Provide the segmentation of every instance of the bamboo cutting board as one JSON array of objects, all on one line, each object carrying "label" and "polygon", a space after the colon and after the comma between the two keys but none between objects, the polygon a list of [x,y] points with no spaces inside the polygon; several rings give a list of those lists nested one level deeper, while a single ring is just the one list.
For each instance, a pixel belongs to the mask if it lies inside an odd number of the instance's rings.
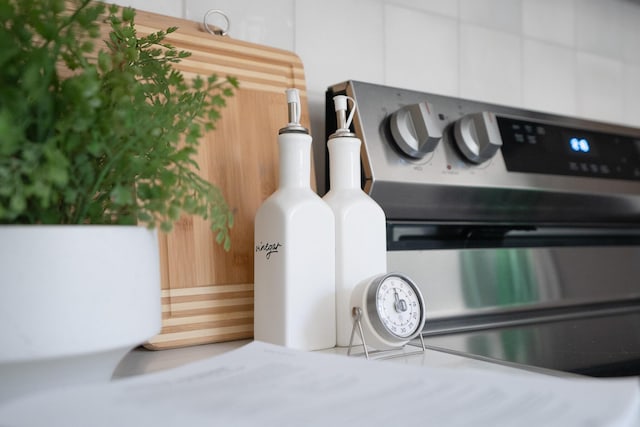
[{"label": "bamboo cutting board", "polygon": [[189,51],[193,54],[177,66],[188,77],[215,73],[221,76],[231,75],[238,78],[240,87],[222,111],[222,117],[216,124],[216,130],[210,132],[202,139],[198,159],[201,175],[221,188],[228,203],[234,211],[235,223],[231,233],[232,244],[230,252],[225,252],[215,241],[215,235],[209,231],[209,226],[199,218],[183,217],[170,235],[159,233],[162,285],[162,332],[144,345],[152,350],[246,338],[253,336],[253,237],[255,212],[262,202],[276,190],[278,175],[277,133],[288,122],[285,89],[290,87],[299,88],[303,107],[302,124],[308,128],[309,124],[303,65],[298,57],[290,52],[213,35],[200,29],[200,23],[139,11],[135,18],[140,36],[176,25],[180,28],[166,39],[179,49]]}]

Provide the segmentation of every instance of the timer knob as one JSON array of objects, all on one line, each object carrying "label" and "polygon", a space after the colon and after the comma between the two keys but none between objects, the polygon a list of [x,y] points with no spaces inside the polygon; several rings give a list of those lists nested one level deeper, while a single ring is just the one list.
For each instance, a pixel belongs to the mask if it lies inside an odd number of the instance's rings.
[{"label": "timer knob", "polygon": [[410,157],[417,159],[423,158],[427,154],[433,151],[442,137],[442,130],[432,107],[428,102],[423,102],[416,104],[408,105],[393,113],[390,119],[390,128],[394,141],[403,152]]},{"label": "timer knob", "polygon": [[490,112],[480,112],[464,116],[455,123],[454,128],[455,141],[466,158],[472,162],[479,164],[493,157],[502,145],[502,140],[495,114]]}]

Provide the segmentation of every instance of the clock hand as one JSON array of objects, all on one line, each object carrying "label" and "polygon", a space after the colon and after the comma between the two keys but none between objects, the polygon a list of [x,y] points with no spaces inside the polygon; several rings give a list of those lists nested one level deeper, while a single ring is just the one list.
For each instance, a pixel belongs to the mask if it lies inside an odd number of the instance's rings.
[{"label": "clock hand", "polygon": [[399,313],[403,312],[407,310],[407,305],[405,300],[400,300],[398,292],[396,288],[394,288],[394,294],[395,300],[394,307],[395,311]]}]

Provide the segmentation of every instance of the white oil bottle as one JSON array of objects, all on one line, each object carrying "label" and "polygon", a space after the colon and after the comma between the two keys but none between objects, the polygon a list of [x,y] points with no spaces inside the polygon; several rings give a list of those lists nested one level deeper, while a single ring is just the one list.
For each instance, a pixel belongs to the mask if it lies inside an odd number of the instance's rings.
[{"label": "white oil bottle", "polygon": [[258,209],[255,219],[254,286],[254,339],[301,350],[316,350],[334,347],[336,342],[334,227],[334,217],[330,207],[310,188],[311,137],[307,129],[300,125],[300,102],[298,89],[288,89],[286,93],[289,110],[289,124],[280,130],[278,138],[280,167],[278,188]]},{"label": "white oil bottle", "polygon": [[[361,189],[360,156],[361,141],[349,129],[356,108],[355,101],[343,95],[337,95],[334,99],[338,128],[328,140],[330,188],[324,199],[334,212],[336,225],[336,298],[337,346],[348,346],[353,326],[350,303],[352,291],[358,283],[375,275],[387,272],[386,255],[386,226],[385,215],[381,207]],[[347,121],[346,116],[348,99],[353,101],[352,110]]]}]

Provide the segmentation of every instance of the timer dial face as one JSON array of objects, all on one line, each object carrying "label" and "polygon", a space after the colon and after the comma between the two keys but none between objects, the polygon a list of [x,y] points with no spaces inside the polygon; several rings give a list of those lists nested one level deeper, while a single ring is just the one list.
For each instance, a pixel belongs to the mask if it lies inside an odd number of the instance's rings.
[{"label": "timer dial face", "polygon": [[375,318],[379,319],[383,328],[393,337],[401,339],[407,339],[411,338],[419,332],[424,323],[424,312],[423,301],[419,292],[415,284],[405,277],[400,275],[388,275],[379,282],[375,292],[375,301],[374,303],[376,314]]}]

